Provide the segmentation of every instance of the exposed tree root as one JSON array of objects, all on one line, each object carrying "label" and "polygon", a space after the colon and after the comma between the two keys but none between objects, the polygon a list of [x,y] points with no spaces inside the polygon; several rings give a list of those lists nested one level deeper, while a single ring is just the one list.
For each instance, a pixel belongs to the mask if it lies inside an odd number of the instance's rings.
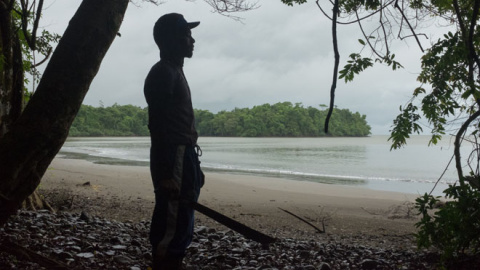
[{"label": "exposed tree root", "polygon": [[37,263],[37,264],[48,269],[68,269],[68,266],[49,258],[39,254],[29,249],[12,242],[4,239],[0,244],[0,251],[16,256],[20,260],[25,260]]}]

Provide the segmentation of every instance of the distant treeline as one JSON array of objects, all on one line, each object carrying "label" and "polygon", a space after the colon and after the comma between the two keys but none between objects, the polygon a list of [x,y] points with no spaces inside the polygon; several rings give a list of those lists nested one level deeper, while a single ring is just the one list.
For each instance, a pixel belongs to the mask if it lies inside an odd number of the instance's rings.
[{"label": "distant treeline", "polygon": [[[327,113],[326,109],[322,110],[312,107],[305,108],[301,103],[292,104],[291,102],[284,102],[272,105],[266,104],[251,108],[235,109],[231,111],[221,111],[216,114],[203,110],[196,110],[196,127],[200,134],[204,136],[228,136],[251,137],[309,137],[324,136],[324,123]],[[335,109],[330,122],[329,131],[333,136],[369,136],[371,127],[366,123],[366,116],[351,112],[347,109]]]},{"label": "distant treeline", "polygon": [[[266,104],[249,108],[236,108],[231,111],[221,111],[215,114],[206,110],[199,110],[195,109],[196,127],[200,136],[272,137],[310,137],[325,136],[323,129],[327,112],[326,108],[320,109],[312,107],[305,107],[300,103],[283,102],[272,105]],[[70,136],[148,136],[148,109],[130,105],[115,105],[108,107],[94,107],[87,105],[82,106],[70,130]],[[330,122],[329,131],[331,136],[369,136],[371,128],[366,121],[366,116],[358,113],[353,113],[347,109],[335,109]]]},{"label": "distant treeline", "polygon": [[121,105],[115,104],[110,107],[95,107],[87,105],[82,105],[70,129],[69,136],[149,136],[148,123],[148,110],[149,109],[131,105]]}]

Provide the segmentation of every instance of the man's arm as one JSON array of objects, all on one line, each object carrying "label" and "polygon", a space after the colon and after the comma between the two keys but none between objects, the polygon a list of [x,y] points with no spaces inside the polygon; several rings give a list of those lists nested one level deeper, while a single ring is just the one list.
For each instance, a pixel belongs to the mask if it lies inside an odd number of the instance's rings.
[{"label": "man's arm", "polygon": [[173,178],[168,178],[160,181],[159,182],[160,188],[164,189],[170,196],[170,199],[178,199],[180,195],[180,188],[181,190],[180,184],[178,181]]}]

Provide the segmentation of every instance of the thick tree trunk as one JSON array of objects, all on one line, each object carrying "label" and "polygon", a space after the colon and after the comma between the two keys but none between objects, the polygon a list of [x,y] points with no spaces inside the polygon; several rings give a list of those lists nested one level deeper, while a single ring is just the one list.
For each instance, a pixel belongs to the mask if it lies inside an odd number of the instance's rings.
[{"label": "thick tree trunk", "polygon": [[[6,0],[0,0],[0,51],[2,58],[0,58],[0,140],[10,127],[20,116],[23,109],[24,79],[24,73],[23,60],[21,46],[18,34],[15,30],[14,21],[11,15],[13,11]],[[37,192],[33,192],[22,205],[29,209],[42,209],[46,208],[52,210],[46,201]]]},{"label": "thick tree trunk", "polygon": [[70,127],[110,45],[115,37],[121,23],[128,4],[128,0],[84,0],[69,24],[52,57],[46,69],[35,93],[20,117],[0,141],[0,225],[4,224],[9,216],[14,213],[25,199],[35,190],[47,168],[65,141]]},{"label": "thick tree trunk", "polygon": [[[13,89],[14,83],[13,84],[14,78],[13,77],[16,73],[14,69],[14,63],[13,59],[14,55],[14,43],[15,34],[12,30],[14,29],[11,14],[11,10],[8,1],[4,0],[0,0],[0,76],[0,139],[5,134],[11,124],[17,118],[13,118],[12,109],[17,104],[14,104],[14,93],[16,89]],[[21,71],[23,71],[22,67]]]}]

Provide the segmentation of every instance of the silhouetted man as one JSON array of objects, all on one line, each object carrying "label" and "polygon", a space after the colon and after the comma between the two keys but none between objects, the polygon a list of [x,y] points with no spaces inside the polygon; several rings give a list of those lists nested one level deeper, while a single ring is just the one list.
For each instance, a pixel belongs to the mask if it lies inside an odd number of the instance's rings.
[{"label": "silhouetted man", "polygon": [[172,13],[161,16],[154,26],[154,39],[160,50],[160,56],[161,60],[152,67],[145,81],[144,92],[148,104],[149,120],[149,126],[151,137],[150,168],[155,194],[155,207],[152,219],[150,234],[153,256],[153,269],[180,269],[186,249],[191,242],[193,235],[194,212],[188,203],[197,200],[205,179],[200,167],[198,156],[199,148],[196,143],[198,136],[196,131],[190,90],[183,71],[184,58],[192,58],[195,40],[191,37],[191,29],[199,25],[199,22],[187,22],[181,14]]}]

